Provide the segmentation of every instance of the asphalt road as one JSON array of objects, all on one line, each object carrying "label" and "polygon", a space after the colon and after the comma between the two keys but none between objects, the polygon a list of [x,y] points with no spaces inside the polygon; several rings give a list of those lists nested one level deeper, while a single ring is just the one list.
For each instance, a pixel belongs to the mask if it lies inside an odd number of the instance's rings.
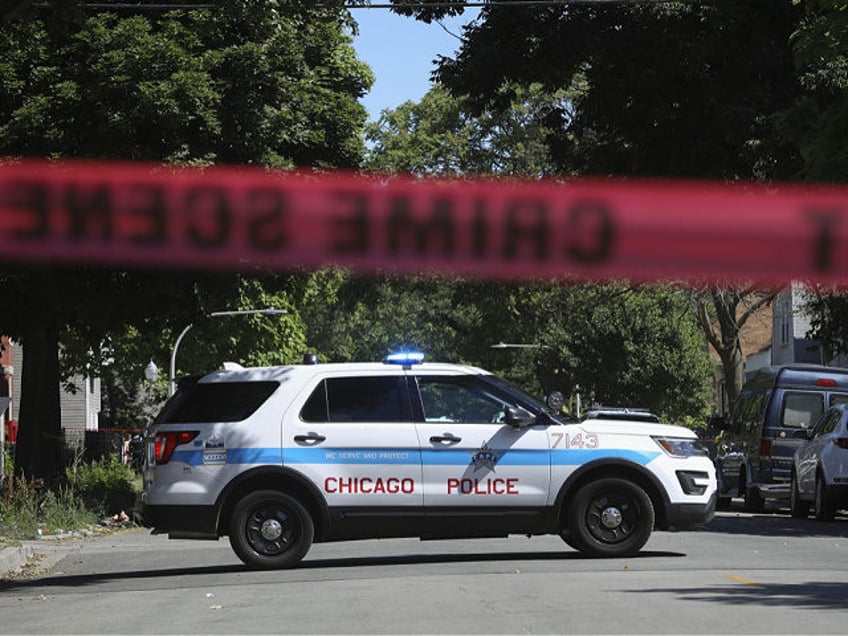
[{"label": "asphalt road", "polygon": [[723,512],[701,530],[677,533],[655,532],[642,555],[631,559],[592,559],[581,556],[555,537],[427,542],[415,540],[384,540],[315,545],[300,568],[288,571],[250,572],[233,556],[227,542],[172,541],[137,528],[97,539],[35,546],[42,555],[23,577],[0,582],[0,633],[204,633],[249,633],[490,634],[494,633],[759,634],[845,634],[848,630],[848,517],[827,523],[791,519],[787,515]]}]

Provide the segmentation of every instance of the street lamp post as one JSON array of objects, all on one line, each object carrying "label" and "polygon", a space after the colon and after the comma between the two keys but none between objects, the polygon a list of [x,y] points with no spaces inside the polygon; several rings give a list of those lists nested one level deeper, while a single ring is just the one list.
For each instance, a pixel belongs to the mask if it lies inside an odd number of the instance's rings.
[{"label": "street lamp post", "polygon": [[[263,309],[236,310],[230,311],[218,311],[207,314],[206,318],[226,316],[249,315],[280,315],[289,313],[285,310],[272,308],[267,308]],[[178,348],[182,340],[187,333],[194,325],[189,323],[182,331],[176,340],[172,351],[170,360],[169,389],[169,396],[172,396],[175,392],[176,385],[175,381],[176,365],[176,356]]]}]

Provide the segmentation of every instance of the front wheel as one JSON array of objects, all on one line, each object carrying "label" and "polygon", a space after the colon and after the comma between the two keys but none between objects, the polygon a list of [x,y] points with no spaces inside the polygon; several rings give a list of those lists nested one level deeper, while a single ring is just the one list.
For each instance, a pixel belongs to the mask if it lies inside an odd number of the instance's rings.
[{"label": "front wheel", "polygon": [[800,495],[797,477],[794,471],[791,476],[790,489],[790,506],[791,516],[794,518],[807,518],[810,511],[810,506],[809,502],[801,500]]},{"label": "front wheel", "polygon": [[829,499],[823,477],[819,474],[816,479],[814,503],[814,518],[821,521],[828,521],[833,520],[835,513],[834,507]]},{"label": "front wheel", "polygon": [[303,558],[311,546],[314,535],[314,525],[310,514],[295,498],[277,491],[257,491],[246,496],[236,505],[231,520],[229,538],[232,549],[245,564],[256,569],[281,569],[294,566]]},{"label": "front wheel", "polygon": [[563,531],[563,536],[569,545],[588,555],[604,557],[622,557],[634,555],[646,544],[654,526],[655,518],[653,505],[650,498],[644,490],[634,483],[619,478],[604,478],[590,483],[580,488],[570,505],[567,517],[567,527]]}]

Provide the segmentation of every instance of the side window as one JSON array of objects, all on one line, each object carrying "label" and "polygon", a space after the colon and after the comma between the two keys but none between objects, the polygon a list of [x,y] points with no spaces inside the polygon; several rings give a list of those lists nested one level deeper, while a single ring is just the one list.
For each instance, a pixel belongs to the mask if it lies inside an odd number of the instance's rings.
[{"label": "side window", "polygon": [[824,396],[820,393],[785,393],[780,425],[784,427],[804,429],[814,426],[818,421],[824,411]]},{"label": "side window", "polygon": [[300,416],[304,422],[335,422],[368,423],[411,421],[411,415],[405,399],[405,380],[399,376],[379,377],[328,378],[322,381],[311,394],[301,411]]},{"label": "side window", "polygon": [[490,386],[480,382],[477,378],[464,376],[419,376],[417,380],[424,421],[429,422],[484,423],[495,423],[503,421],[505,410],[511,403],[495,393]]},{"label": "side window", "polygon": [[830,396],[830,402],[829,406],[834,406],[845,403],[848,403],[848,394],[836,393],[832,393]]},{"label": "side window", "polygon": [[832,433],[836,430],[841,418],[841,412],[834,410],[829,413],[827,417],[817,431],[815,436]]},{"label": "side window", "polygon": [[765,406],[766,398],[766,393],[763,391],[750,391],[742,394],[737,405],[736,416],[734,419],[734,427],[737,432],[751,432],[756,430],[762,418]]}]

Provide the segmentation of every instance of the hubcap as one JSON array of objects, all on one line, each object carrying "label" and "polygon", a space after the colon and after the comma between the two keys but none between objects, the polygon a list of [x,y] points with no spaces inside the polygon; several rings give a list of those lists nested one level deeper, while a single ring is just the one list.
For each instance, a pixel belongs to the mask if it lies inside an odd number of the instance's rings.
[{"label": "hubcap", "polygon": [[275,519],[267,519],[262,524],[260,528],[260,533],[263,539],[267,541],[276,541],[281,537],[283,530],[282,525]]},{"label": "hubcap", "polygon": [[609,529],[614,529],[621,525],[623,518],[621,511],[615,507],[607,507],[601,514],[601,521],[604,526]]}]

